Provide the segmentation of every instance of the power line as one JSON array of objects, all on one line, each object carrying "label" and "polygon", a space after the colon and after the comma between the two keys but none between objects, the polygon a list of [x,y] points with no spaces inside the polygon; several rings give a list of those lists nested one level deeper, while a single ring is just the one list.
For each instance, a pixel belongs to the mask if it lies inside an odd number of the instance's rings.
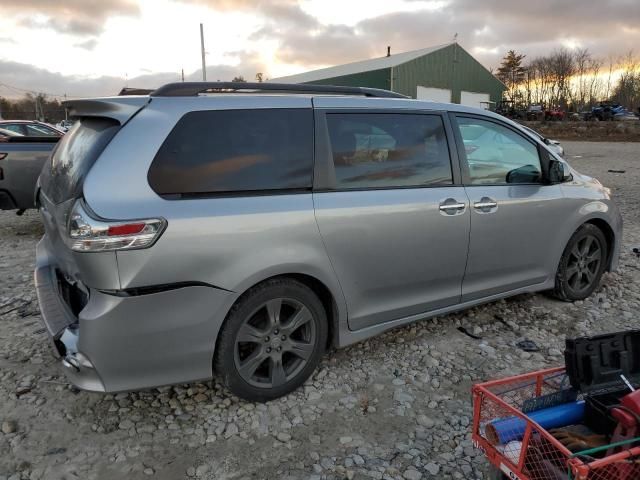
[{"label": "power line", "polygon": [[[22,88],[13,86],[0,81],[0,87],[4,87],[21,93],[30,93],[36,95],[42,94],[50,97],[71,98],[84,98],[87,96],[78,96],[63,94],[57,94],[48,92],[26,89]],[[91,95],[94,96],[101,96],[99,95]],[[108,95],[101,95],[104,96],[110,96]]]}]

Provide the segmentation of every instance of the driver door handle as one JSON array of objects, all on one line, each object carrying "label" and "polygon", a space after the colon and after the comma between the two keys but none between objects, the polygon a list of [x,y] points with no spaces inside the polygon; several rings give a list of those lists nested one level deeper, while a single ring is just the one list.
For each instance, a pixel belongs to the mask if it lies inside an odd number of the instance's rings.
[{"label": "driver door handle", "polygon": [[498,203],[493,199],[487,196],[483,196],[481,199],[473,203],[473,206],[477,214],[490,214],[496,212],[498,208]]},{"label": "driver door handle", "polygon": [[493,201],[480,201],[474,203],[474,208],[479,209],[488,208],[492,208],[497,207],[497,202]]}]

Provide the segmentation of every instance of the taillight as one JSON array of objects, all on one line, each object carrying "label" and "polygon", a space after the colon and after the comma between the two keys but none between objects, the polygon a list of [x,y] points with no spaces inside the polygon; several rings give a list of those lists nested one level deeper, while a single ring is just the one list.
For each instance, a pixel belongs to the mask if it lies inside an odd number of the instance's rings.
[{"label": "taillight", "polygon": [[160,237],[166,225],[166,221],[160,218],[124,221],[97,220],[89,215],[83,206],[82,201],[77,201],[69,217],[66,242],[72,250],[80,252],[87,252],[125,250],[146,248],[152,245]]}]

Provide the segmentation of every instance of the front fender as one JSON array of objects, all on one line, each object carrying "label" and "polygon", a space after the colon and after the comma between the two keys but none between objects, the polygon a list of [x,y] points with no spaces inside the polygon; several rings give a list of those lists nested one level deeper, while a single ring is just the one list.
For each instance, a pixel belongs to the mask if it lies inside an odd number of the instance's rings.
[{"label": "front fender", "polygon": [[612,238],[612,248],[610,252],[607,267],[607,271],[617,271],[618,260],[622,235],[622,217],[615,203],[608,199],[593,199],[582,203],[569,217],[565,223],[565,228],[563,233],[564,245],[557,255],[556,264],[559,264],[560,259],[566,245],[573,234],[577,230],[586,223],[594,223],[599,226],[606,225],[610,230]]}]

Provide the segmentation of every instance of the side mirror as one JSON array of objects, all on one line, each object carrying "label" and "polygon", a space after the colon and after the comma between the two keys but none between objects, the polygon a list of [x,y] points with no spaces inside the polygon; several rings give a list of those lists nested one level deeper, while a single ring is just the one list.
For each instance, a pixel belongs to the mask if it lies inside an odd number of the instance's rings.
[{"label": "side mirror", "polygon": [[561,183],[566,179],[564,164],[556,159],[550,159],[549,162],[548,177],[549,183],[553,184],[557,183]]},{"label": "side mirror", "polygon": [[546,138],[543,138],[543,142],[547,145],[550,145],[551,143],[551,142],[548,138],[544,137]]},{"label": "side mirror", "polygon": [[541,175],[538,168],[532,165],[525,165],[516,169],[509,171],[506,176],[506,182],[509,183],[523,184],[530,183],[539,183]]}]

